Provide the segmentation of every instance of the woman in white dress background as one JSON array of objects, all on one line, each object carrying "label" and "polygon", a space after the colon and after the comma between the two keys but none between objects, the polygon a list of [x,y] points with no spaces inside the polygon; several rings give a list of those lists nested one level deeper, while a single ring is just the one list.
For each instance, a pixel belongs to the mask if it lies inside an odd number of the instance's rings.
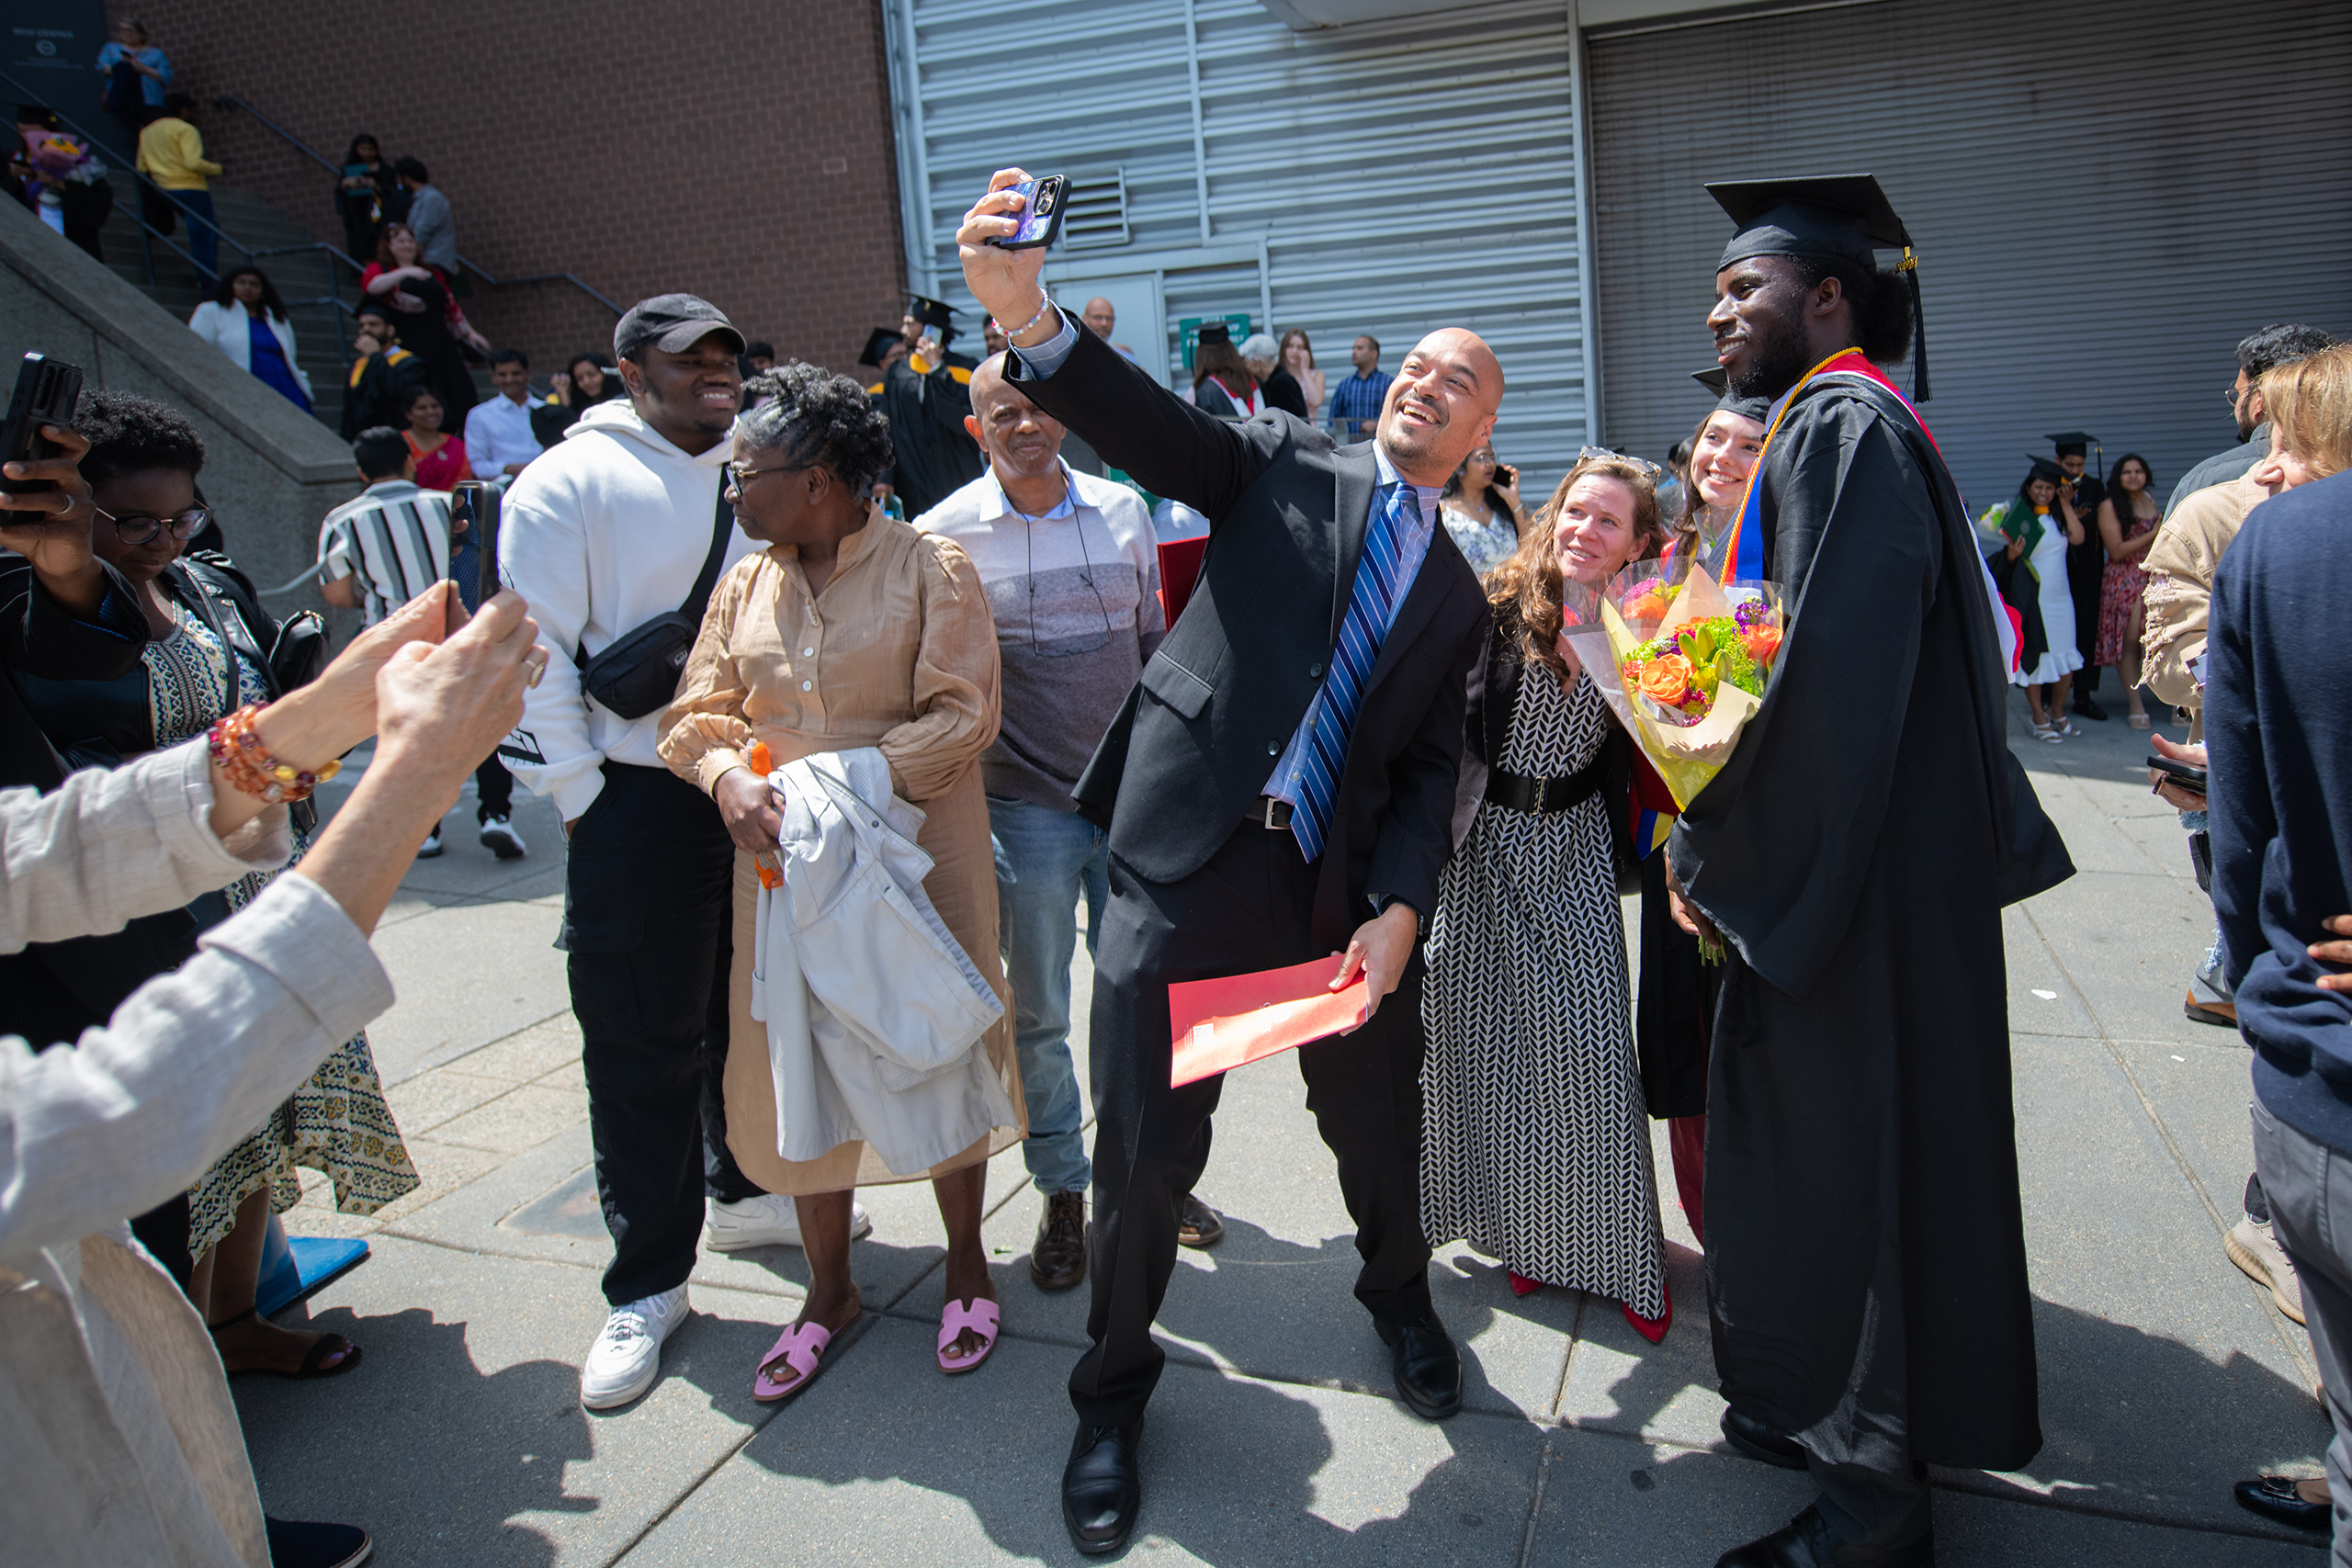
[{"label": "woman in white dress background", "polygon": [[2067,716],[2073,672],[2083,665],[2065,562],[2067,547],[2083,542],[2085,526],[2059,485],[2064,472],[2052,461],[2037,457],[2018,495],[1986,515],[1985,523],[2001,536],[1992,567],[1996,580],[2006,578],[2004,596],[2025,622],[2024,657],[2010,681],[2026,688],[2035,737],[2052,744],[2082,732]]}]

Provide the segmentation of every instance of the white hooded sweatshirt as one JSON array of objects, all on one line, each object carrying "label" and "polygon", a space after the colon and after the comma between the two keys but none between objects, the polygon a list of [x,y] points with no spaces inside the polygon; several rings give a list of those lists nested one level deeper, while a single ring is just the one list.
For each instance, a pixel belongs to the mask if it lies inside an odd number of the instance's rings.
[{"label": "white hooded sweatshirt", "polygon": [[[626,399],[592,405],[558,445],[524,469],[505,496],[498,542],[502,581],[526,599],[544,643],[555,652],[537,688],[526,692],[524,720],[499,749],[502,759],[533,793],[551,797],[566,823],[582,815],[601,789],[604,760],[659,769],[660,710],[633,721],[622,719],[582,694],[574,657],[582,649],[592,657],[647,620],[680,609],[707,553],[719,502],[720,470],[731,446],[723,439],[699,456],[690,456],[647,425]],[[757,547],[737,526],[731,531],[721,570]]]}]

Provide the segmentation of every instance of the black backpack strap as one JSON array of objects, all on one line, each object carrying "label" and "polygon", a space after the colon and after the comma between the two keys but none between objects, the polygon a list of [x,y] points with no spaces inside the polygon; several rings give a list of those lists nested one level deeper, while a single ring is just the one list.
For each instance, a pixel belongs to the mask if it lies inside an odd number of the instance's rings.
[{"label": "black backpack strap", "polygon": [[734,512],[726,496],[727,487],[723,479],[718,488],[711,542],[707,555],[687,598],[680,607],[680,613],[699,623],[706,612],[722,566],[734,525]]}]

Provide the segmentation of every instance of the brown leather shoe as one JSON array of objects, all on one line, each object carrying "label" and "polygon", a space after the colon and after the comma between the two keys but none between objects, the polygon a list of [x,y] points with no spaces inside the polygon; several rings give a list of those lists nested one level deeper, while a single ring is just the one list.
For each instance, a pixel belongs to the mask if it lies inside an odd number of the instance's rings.
[{"label": "brown leather shoe", "polygon": [[2238,1026],[2233,1000],[2201,1000],[2193,989],[2185,996],[2184,1015],[2190,1021],[2211,1025],[2233,1029]]},{"label": "brown leather shoe", "polygon": [[1225,1234],[1221,1218],[1193,1194],[1188,1193],[1179,1201],[1177,1213],[1178,1225],[1177,1239],[1181,1246],[1194,1248],[1205,1248],[1216,1245]]},{"label": "brown leather shoe", "polygon": [[1084,1280],[1087,1261],[1086,1242],[1085,1194],[1078,1190],[1047,1194],[1030,1257],[1030,1269],[1034,1282],[1041,1291],[1057,1292],[1071,1289]]}]

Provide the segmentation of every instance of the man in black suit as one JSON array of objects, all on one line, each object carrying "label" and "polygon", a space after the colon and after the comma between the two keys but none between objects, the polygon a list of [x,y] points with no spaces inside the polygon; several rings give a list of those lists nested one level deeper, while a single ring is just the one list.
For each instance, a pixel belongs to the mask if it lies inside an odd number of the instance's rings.
[{"label": "man in black suit", "polygon": [[1080,1552],[1101,1555],[1125,1545],[1138,1512],[1141,1416],[1165,1360],[1149,1330],[1174,1266],[1177,1203],[1205,1167],[1219,1078],[1171,1089],[1168,984],[1336,957],[1333,988],[1365,975],[1371,1016],[1350,1034],[1307,1044],[1298,1057],[1320,1134],[1334,1152],[1363,1265],[1354,1291],[1392,1350],[1398,1394],[1422,1416],[1442,1419],[1461,1406],[1461,1362],[1429,1299],[1429,1245],[1419,1224],[1420,926],[1433,911],[1450,835],[1469,668],[1489,626],[1481,587],[1436,518],[1439,488],[1492,427],[1503,376],[1484,343],[1464,331],[1433,333],[1405,360],[1370,443],[1343,448],[1286,413],[1221,423],[1168,393],[1047,299],[1038,281],[1044,250],[1002,251],[986,241],[1012,231],[1019,171],[1002,170],[957,235],[967,287],[1012,333],[1011,381],[1144,486],[1206,513],[1212,535],[1193,601],[1146,667],[1077,787],[1079,808],[1109,828],[1111,904],[1099,946],[1091,1028],[1097,1132],[1089,1348],[1069,1379],[1080,1426],[1063,1481],[1064,1520]]}]

